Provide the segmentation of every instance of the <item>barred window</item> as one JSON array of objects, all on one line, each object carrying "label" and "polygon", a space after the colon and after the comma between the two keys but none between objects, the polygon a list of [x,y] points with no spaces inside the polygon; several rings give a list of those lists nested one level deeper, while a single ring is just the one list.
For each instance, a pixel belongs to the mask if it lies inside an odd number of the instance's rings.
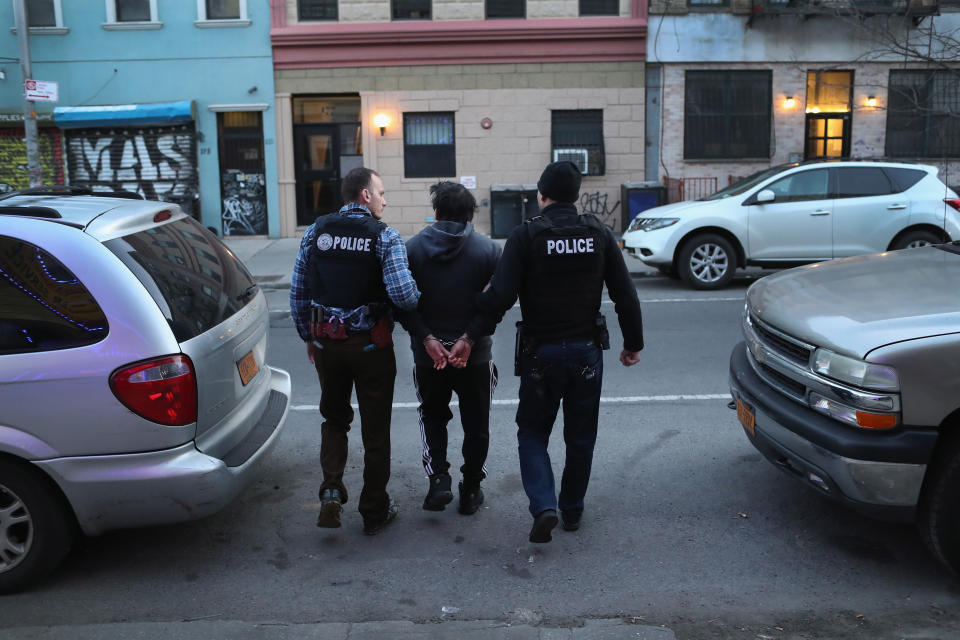
[{"label": "barred window", "polygon": [[687,71],[685,75],[684,159],[715,159],[770,158],[771,100],[771,71]]},{"label": "barred window", "polygon": [[603,110],[555,110],[551,112],[552,126],[551,131],[552,161],[567,160],[577,164],[584,175],[605,175],[605,155],[603,133]]},{"label": "barred window", "polygon": [[952,70],[890,70],[885,153],[891,157],[930,158],[960,157],[960,72]]},{"label": "barred window", "polygon": [[338,0],[298,0],[298,19],[303,21],[314,20],[338,20]]},{"label": "barred window", "polygon": [[425,113],[403,113],[404,155],[405,178],[429,177],[452,177],[456,175],[456,160],[454,126],[454,112],[429,112]]},{"label": "barred window", "polygon": [[619,0],[579,0],[579,15],[584,16],[594,16],[619,15]]},{"label": "barred window", "polygon": [[431,20],[431,0],[391,0],[391,15],[393,20]]},{"label": "barred window", "polygon": [[486,0],[485,4],[486,10],[486,19],[509,18],[524,18],[526,14],[525,0]]}]

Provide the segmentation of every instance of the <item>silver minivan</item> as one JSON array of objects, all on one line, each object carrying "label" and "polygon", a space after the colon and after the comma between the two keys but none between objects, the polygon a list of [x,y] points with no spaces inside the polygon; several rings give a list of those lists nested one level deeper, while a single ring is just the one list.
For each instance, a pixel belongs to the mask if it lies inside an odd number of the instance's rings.
[{"label": "silver minivan", "polygon": [[269,315],[265,298],[245,267],[215,235],[170,203],[83,194],[83,189],[43,188],[0,199],[0,592],[17,589],[48,574],[68,552],[77,530],[92,536],[112,529],[153,525],[201,518],[220,509],[239,493],[278,438],[287,416],[291,384],[288,373],[267,365]]}]

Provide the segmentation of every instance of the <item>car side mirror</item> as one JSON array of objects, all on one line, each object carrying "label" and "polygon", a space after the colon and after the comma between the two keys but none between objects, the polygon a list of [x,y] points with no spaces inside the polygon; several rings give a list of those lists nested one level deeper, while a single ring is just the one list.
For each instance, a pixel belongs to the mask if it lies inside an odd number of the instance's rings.
[{"label": "car side mirror", "polygon": [[764,189],[757,193],[755,200],[758,203],[764,203],[771,202],[775,201],[776,197],[775,193],[769,189]]}]

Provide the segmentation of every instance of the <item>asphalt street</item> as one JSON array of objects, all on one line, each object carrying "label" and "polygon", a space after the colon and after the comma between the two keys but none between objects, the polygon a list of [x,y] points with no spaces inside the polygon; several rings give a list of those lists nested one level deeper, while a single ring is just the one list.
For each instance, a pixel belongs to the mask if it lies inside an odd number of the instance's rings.
[{"label": "asphalt street", "polygon": [[[184,637],[449,638],[954,638],[960,636],[959,583],[932,561],[911,526],[877,523],[841,509],[777,471],[750,446],[728,404],[727,360],[737,340],[747,279],[719,292],[694,292],[665,277],[635,277],[644,312],[646,347],[638,365],[627,370],[616,361],[621,341],[610,303],[605,304],[614,349],[606,353],[600,432],[583,526],[576,532],[555,531],[552,543],[537,546],[526,541],[531,521],[519,477],[514,424],[518,381],[512,374],[512,330],[519,310],[510,311],[496,332],[494,358],[501,372],[492,418],[485,505],[472,517],[420,509],[427,484],[420,463],[420,439],[407,338],[398,327],[391,492],[401,505],[400,518],[379,536],[365,537],[355,501],[346,504],[341,530],[316,529],[319,443],[318,384],[285,310],[286,290],[266,291],[273,314],[270,363],[290,371],[295,384],[286,430],[259,479],[225,510],[201,522],[112,533],[82,542],[55,576],[34,590],[0,599],[0,638]],[[354,497],[361,487],[361,450],[358,427],[352,434],[346,481]],[[563,465],[560,420],[550,447],[556,471]],[[459,419],[451,423],[450,461],[459,464]]]}]

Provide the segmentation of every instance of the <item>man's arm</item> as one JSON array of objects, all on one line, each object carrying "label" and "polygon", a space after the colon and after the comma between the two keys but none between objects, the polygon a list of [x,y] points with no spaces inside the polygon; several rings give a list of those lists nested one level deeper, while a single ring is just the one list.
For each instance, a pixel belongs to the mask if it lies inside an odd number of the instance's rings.
[{"label": "man's arm", "polygon": [[528,238],[528,232],[525,224],[521,224],[512,232],[505,245],[502,254],[492,278],[489,287],[476,296],[476,304],[481,313],[485,314],[494,324],[499,323],[506,311],[512,307],[517,300],[524,273],[524,257],[527,252]]},{"label": "man's arm", "polygon": [[315,234],[312,225],[303,236],[293,268],[290,292],[290,312],[298,333],[305,342],[312,342],[312,337],[310,331],[311,297],[307,259],[309,250]]},{"label": "man's arm", "polygon": [[643,348],[642,314],[636,290],[628,271],[617,241],[612,232],[608,228],[605,235],[605,267],[604,280],[615,309],[624,339],[624,351],[619,360],[628,367],[639,360],[639,353]]},{"label": "man's arm", "polygon": [[377,256],[382,265],[383,279],[388,296],[395,306],[403,310],[416,309],[420,296],[420,292],[414,279],[409,269],[406,247],[399,234],[395,229],[388,227],[381,232],[377,248]]}]

